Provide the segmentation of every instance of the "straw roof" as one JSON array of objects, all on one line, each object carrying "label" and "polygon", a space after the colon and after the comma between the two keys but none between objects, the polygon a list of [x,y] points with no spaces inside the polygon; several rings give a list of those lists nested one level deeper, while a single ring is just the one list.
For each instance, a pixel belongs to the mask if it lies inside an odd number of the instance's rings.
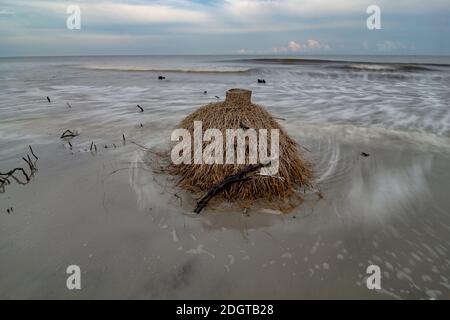
[{"label": "straw roof", "polygon": [[[232,89],[226,92],[226,100],[222,102],[209,104],[201,107],[181,121],[177,128],[187,129],[194,138],[194,121],[202,121],[202,132],[210,128],[219,129],[224,137],[224,151],[225,145],[226,129],[268,129],[267,155],[270,155],[270,129],[279,129],[279,169],[277,174],[273,176],[266,176],[253,174],[251,179],[233,184],[221,192],[222,197],[229,200],[250,200],[263,199],[271,201],[288,197],[303,187],[307,189],[312,188],[312,172],[308,163],[302,159],[298,145],[263,107],[251,103],[251,91],[240,89]],[[184,164],[171,165],[169,172],[179,177],[178,185],[183,189],[193,192],[206,192],[228,177],[239,172],[245,168],[246,164]],[[248,165],[248,140],[247,142],[246,162]],[[203,140],[203,148],[210,143]],[[234,146],[236,152],[236,140]]]}]

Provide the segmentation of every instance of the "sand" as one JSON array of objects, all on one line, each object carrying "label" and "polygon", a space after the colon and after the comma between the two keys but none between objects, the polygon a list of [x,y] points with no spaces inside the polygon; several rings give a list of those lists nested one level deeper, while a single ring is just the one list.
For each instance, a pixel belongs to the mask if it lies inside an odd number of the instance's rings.
[{"label": "sand", "polygon": [[[63,148],[59,145],[36,146],[40,159],[38,163],[39,172],[28,186],[11,185],[2,197],[2,207],[14,206],[14,214],[8,215],[2,211],[0,263],[0,298],[16,298],[294,298],[448,298],[446,273],[449,265],[446,236],[450,220],[444,209],[450,207],[450,201],[443,187],[450,177],[440,169],[448,164],[448,158],[435,154],[419,154],[403,149],[339,144],[308,140],[306,144],[314,157],[322,158],[317,168],[325,199],[312,198],[289,215],[250,211],[247,216],[232,208],[222,207],[197,216],[187,210],[195,204],[188,198],[182,206],[179,199],[161,190],[153,181],[153,175],[141,161],[144,154],[137,146],[131,144],[115,149],[101,149],[97,155]],[[366,267],[375,262],[383,269],[382,292],[368,291],[364,281]],[[65,270],[70,263],[80,265],[82,272],[82,291],[67,291]],[[359,157],[360,150],[370,153],[370,158]]]}]

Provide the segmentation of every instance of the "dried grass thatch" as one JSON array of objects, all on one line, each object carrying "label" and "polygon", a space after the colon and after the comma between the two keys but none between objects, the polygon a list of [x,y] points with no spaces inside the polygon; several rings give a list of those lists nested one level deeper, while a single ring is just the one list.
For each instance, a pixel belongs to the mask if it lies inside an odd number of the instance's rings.
[{"label": "dried grass thatch", "polygon": [[[220,130],[225,138],[225,129],[266,129],[270,132],[270,129],[279,129],[279,141],[280,159],[278,175],[272,176],[252,175],[251,179],[232,184],[221,193],[222,198],[235,201],[252,201],[258,199],[263,199],[271,201],[285,199],[297,192],[302,188],[309,189],[313,187],[311,166],[301,158],[299,147],[295,141],[288,136],[275,119],[262,107],[251,103],[251,91],[240,89],[232,89],[227,92],[225,101],[206,105],[200,108],[182,120],[178,127],[186,129],[194,136],[194,121],[203,121],[203,133],[206,129],[213,128]],[[192,164],[171,165],[169,172],[179,177],[179,186],[183,189],[193,192],[205,192],[218,184],[228,177],[239,172],[244,169],[247,165],[229,164]],[[268,135],[268,154],[270,154],[270,134]],[[204,147],[210,143],[203,141]]]}]

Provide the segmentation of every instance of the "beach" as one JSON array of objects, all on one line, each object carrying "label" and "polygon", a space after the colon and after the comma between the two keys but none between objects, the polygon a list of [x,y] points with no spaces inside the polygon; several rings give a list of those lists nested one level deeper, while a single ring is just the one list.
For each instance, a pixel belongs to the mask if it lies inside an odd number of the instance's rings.
[{"label": "beach", "polygon": [[[309,59],[286,59],[252,56],[101,56],[95,57],[0,58],[0,173],[25,164],[22,159],[30,144],[38,157],[36,164],[38,170],[27,185],[11,182],[0,196],[0,299],[110,298],[143,299],[295,299],[450,299],[450,199],[448,195],[450,176],[450,61],[444,57],[313,57]],[[245,88],[253,91],[252,101],[267,108],[292,137],[303,147],[306,158],[312,162],[316,181],[323,195],[305,194],[305,202],[287,214],[253,207],[245,213],[229,203],[209,207],[200,215],[194,214],[195,200],[190,194],[174,194],[168,181],[154,175],[144,148],[168,148],[172,129],[187,115],[202,105],[223,100],[229,88]],[[82,270],[82,290],[67,290],[66,267],[77,264]],[[369,290],[366,285],[367,267],[374,264],[382,270],[381,290]],[[60,139],[67,128],[79,134],[71,139]],[[267,80],[265,84],[256,83],[259,78]]]}]

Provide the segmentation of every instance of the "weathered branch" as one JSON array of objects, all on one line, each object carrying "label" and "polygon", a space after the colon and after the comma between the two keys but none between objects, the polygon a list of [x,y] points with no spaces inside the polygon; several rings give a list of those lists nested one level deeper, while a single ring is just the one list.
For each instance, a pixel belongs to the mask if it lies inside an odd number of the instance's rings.
[{"label": "weathered branch", "polygon": [[28,164],[30,171],[31,172],[35,171],[34,170],[33,164],[28,159],[24,157],[21,158]]},{"label": "weathered branch", "polygon": [[197,206],[193,211],[198,214],[206,207],[208,203],[212,198],[231,185],[236,183],[250,180],[252,178],[247,176],[249,174],[267,165],[259,163],[259,164],[246,166],[243,170],[224,179],[224,180],[213,187],[197,202]]},{"label": "weathered branch", "polygon": [[72,137],[72,138],[77,136],[80,135],[76,132],[68,129],[64,131],[60,138],[62,139],[63,138],[68,138]]},{"label": "weathered branch", "polygon": [[[30,171],[29,175],[24,168],[18,167],[11,170],[6,173],[4,173],[0,172],[0,193],[3,193],[5,190],[5,185],[11,184],[10,183],[10,178],[14,179],[17,183],[24,185],[30,182],[31,178],[37,170],[37,169],[35,165],[38,158],[34,153],[31,147],[32,146],[29,146],[30,150],[31,150],[32,154],[35,158],[36,159],[34,163],[31,159],[31,157],[27,153],[26,157],[22,157],[22,158],[27,164],[30,170]],[[15,176],[15,173],[19,171],[22,173],[26,180],[26,182],[21,181],[18,177]]]},{"label": "weathered branch", "polygon": [[24,176],[28,182],[30,179],[30,177],[29,176],[23,168],[15,168],[6,173],[1,173],[0,171],[0,175],[6,176],[6,178],[12,177],[16,171],[21,171]]},{"label": "weathered branch", "polygon": [[36,160],[40,159],[35,155],[35,154],[30,144],[29,146],[29,150],[30,148],[31,153]]},{"label": "weathered branch", "polygon": [[145,150],[148,150],[148,148],[134,141],[132,141],[130,142]]}]

